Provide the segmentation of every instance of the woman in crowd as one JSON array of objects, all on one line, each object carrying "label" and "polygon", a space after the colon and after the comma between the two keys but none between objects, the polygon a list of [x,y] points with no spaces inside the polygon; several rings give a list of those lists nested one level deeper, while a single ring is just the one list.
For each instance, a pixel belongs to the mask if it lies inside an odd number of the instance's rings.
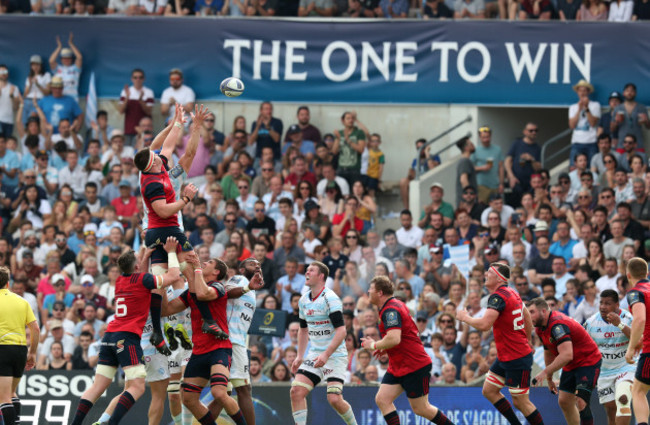
[{"label": "woman in crowd", "polygon": [[570,210],[566,211],[566,215],[567,221],[570,225],[570,234],[571,238],[575,240],[579,240],[580,231],[581,227],[584,223],[588,223],[588,219],[587,215],[584,210],[580,209],[576,209],[574,212]]},{"label": "woman in crowd", "polygon": [[226,138],[223,147],[223,151],[227,150],[227,148],[233,144],[234,140],[234,135],[235,131],[240,130],[245,132],[247,131],[246,120],[244,116],[239,115],[234,118],[233,123],[232,130]]},{"label": "woman in crowd", "polygon": [[405,303],[411,314],[413,316],[415,315],[417,308],[417,301],[413,294],[412,288],[410,283],[406,281],[401,281],[397,286],[398,290],[403,291],[405,295],[406,299]]},{"label": "woman in crowd", "polygon": [[355,229],[351,229],[345,234],[343,253],[352,261],[356,262],[357,264],[361,262],[362,258],[362,245],[360,239],[360,233]]},{"label": "woman in crowd", "polygon": [[55,225],[59,229],[65,232],[68,234],[72,227],[71,221],[66,217],[65,204],[61,201],[55,201],[55,202],[52,208],[52,213],[47,221],[44,222],[44,226],[51,225]]},{"label": "woman in crowd", "polygon": [[211,200],[212,196],[210,189],[217,179],[217,169],[212,165],[207,165],[204,170],[205,182],[199,186],[197,196],[205,199],[209,202]]},{"label": "woman in crowd", "polygon": [[600,184],[601,188],[615,187],[614,175],[616,170],[618,166],[618,161],[616,157],[613,153],[607,153],[603,159],[604,166],[606,171],[600,175]]},{"label": "woman in crowd", "polygon": [[502,244],[506,234],[505,228],[501,227],[500,214],[492,210],[488,215],[487,219],[488,223],[489,242],[491,243],[495,242],[500,245]]},{"label": "woman in crowd", "polygon": [[270,235],[266,234],[260,234],[257,238],[257,242],[264,244],[266,248],[267,253],[266,257],[270,259],[273,259],[273,253],[275,248],[272,243]]},{"label": "woman in crowd", "polygon": [[352,296],[356,298],[364,297],[368,287],[367,283],[362,279],[356,262],[352,261],[348,261],[345,265],[344,269],[337,269],[334,279],[333,291],[341,298],[348,296]]},{"label": "woman in crowd", "polygon": [[586,258],[582,258],[579,264],[588,264],[594,272],[597,272],[601,276],[605,274],[604,266],[605,262],[605,259],[603,251],[603,245],[599,238],[593,238],[588,241],[587,248],[588,254]]},{"label": "woman in crowd", "polygon": [[307,201],[311,200],[318,204],[318,199],[315,188],[310,182],[306,181],[300,181],[296,186],[294,190],[293,196],[294,206],[293,204],[294,212],[294,216],[298,217],[302,217],[306,215],[304,206]]},{"label": "woman in crowd", "polygon": [[[63,270],[64,274],[68,276],[71,280],[75,280],[83,274],[83,265],[84,261],[88,258],[96,258],[96,251],[93,247],[86,245],[82,245],[79,253],[76,258],[76,261],[65,266]],[[90,231],[86,231],[84,234],[84,242],[87,236],[94,236],[94,232]]]},{"label": "woman in crowd", "polygon": [[356,371],[357,363],[357,354],[359,347],[359,342],[356,337],[352,331],[348,331],[345,337],[345,345],[347,350],[348,356],[347,370],[348,375],[352,375]]},{"label": "woman in crowd", "polygon": [[208,202],[208,215],[209,215],[215,218],[219,221],[223,219],[225,212],[226,203],[223,194],[223,190],[220,184],[214,181],[209,187],[210,199]]},{"label": "woman in crowd", "polygon": [[471,218],[467,210],[460,208],[455,211],[456,225],[460,240],[459,239],[459,244],[469,243],[477,234],[478,230],[478,226],[476,224],[472,223]]},{"label": "woman in crowd", "polygon": [[636,251],[634,245],[625,245],[623,248],[621,257],[618,262],[619,272],[622,276],[626,276],[626,270],[627,262],[632,258],[636,256]]},{"label": "woman in crowd", "polygon": [[331,223],[335,214],[339,214],[343,211],[344,205],[343,199],[340,188],[336,182],[329,182],[326,187],[325,195],[320,198],[319,202],[320,208],[322,213],[327,216]]},{"label": "woman in crowd", "polygon": [[72,370],[72,364],[65,359],[64,355],[63,344],[58,341],[54,341],[50,347],[50,356],[45,356],[45,363],[40,365],[39,369],[44,370]]},{"label": "woman in crowd", "polygon": [[43,228],[44,222],[48,221],[52,212],[50,205],[47,201],[39,198],[38,190],[35,185],[29,185],[24,188],[21,197],[21,199],[15,212],[14,217],[9,224],[10,229],[17,229],[22,221],[25,220],[30,221],[34,230],[39,230]]},{"label": "woman in crowd", "polygon": [[280,362],[275,363],[271,369],[270,373],[271,381],[274,382],[289,382],[291,379],[291,375],[288,367],[282,361],[278,361]]},{"label": "woman in crowd", "polygon": [[357,180],[352,184],[352,195],[355,196],[359,205],[355,216],[364,221],[364,226],[361,233],[364,234],[372,227],[372,216],[377,212],[377,205],[373,198],[369,195],[367,190],[364,186],[361,181]]},{"label": "woman in crowd", "polygon": [[247,245],[250,245],[244,237],[245,231],[239,229],[235,229],[230,236],[229,242],[237,245],[238,249],[238,261],[243,261],[243,260],[251,257],[251,252]]},{"label": "woman in crowd", "polygon": [[26,78],[24,92],[23,91],[24,104],[22,117],[19,117],[23,123],[27,123],[28,117],[37,116],[36,109],[34,101],[37,101],[50,94],[50,90],[49,86],[51,79],[51,74],[47,71],[45,69],[42,63],[42,58],[38,55],[32,55],[30,59],[30,69],[29,74]]},{"label": "woman in crowd", "polygon": [[243,175],[237,180],[236,184],[239,191],[239,196],[235,199],[238,203],[240,208],[239,213],[241,217],[248,221],[252,220],[254,218],[255,208],[255,202],[260,198],[250,193],[250,187],[251,183],[247,176]]},{"label": "woman in crowd", "polygon": [[293,172],[293,161],[295,157],[299,155],[300,152],[297,148],[290,146],[286,151],[282,157],[281,161],[282,165],[281,175],[284,182],[288,176]]},{"label": "woman in crowd", "polygon": [[582,301],[584,297],[579,290],[579,283],[577,279],[569,279],[566,283],[566,292],[563,297],[564,305],[561,311],[568,316],[573,317],[578,306]]},{"label": "woman in crowd", "polygon": [[627,174],[631,183],[635,178],[639,178],[645,180],[646,168],[642,157],[638,154],[634,154],[631,159],[630,162],[631,173]]},{"label": "woman in crowd", "polygon": [[363,348],[356,351],[356,368],[351,378],[351,382],[357,384],[361,384],[365,379],[364,371],[371,362],[372,356],[371,352]]},{"label": "woman in crowd", "polygon": [[536,216],[536,211],[534,207],[534,203],[532,194],[527,192],[522,195],[521,204],[521,210],[516,212],[521,214],[520,219],[521,223],[528,228],[532,228],[536,224],[538,220]]},{"label": "woman in crowd", "polygon": [[320,207],[317,201],[310,200],[312,201],[305,202],[305,217],[301,224],[301,229],[310,224],[315,224],[320,229],[316,237],[322,241],[327,240],[330,233],[330,221],[328,217],[320,212]]},{"label": "woman in crowd", "polygon": [[576,20],[581,21],[607,21],[608,17],[607,7],[602,0],[583,0],[583,3],[576,17]]}]

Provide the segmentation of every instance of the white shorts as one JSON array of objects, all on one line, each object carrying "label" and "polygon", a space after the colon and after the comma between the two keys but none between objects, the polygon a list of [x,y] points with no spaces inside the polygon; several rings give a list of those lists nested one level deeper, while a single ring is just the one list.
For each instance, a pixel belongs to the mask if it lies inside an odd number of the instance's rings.
[{"label": "white shorts", "polygon": [[249,360],[249,351],[246,347],[236,344],[232,344],[232,358],[230,370],[230,380],[237,379],[245,380],[250,383]]},{"label": "white shorts", "polygon": [[309,372],[319,377],[323,382],[332,379],[340,380],[341,382],[345,382],[347,365],[348,361],[347,357],[330,357],[323,367],[315,368],[313,365],[320,353],[309,353],[305,360],[303,362],[299,369],[301,371]]},{"label": "white shorts", "polygon": [[155,382],[167,379],[169,379],[170,375],[169,367],[168,362],[168,357],[157,352],[152,355],[144,356],[144,361],[145,365],[146,375],[145,382]]},{"label": "white shorts", "polygon": [[172,353],[172,356],[168,357],[169,371],[170,374],[177,374],[182,372],[182,367],[186,366],[188,362],[192,352],[191,350],[186,350],[180,347]]},{"label": "white shorts", "polygon": [[634,372],[628,371],[620,374],[607,376],[606,377],[600,376],[597,382],[597,387],[598,393],[599,403],[602,404],[615,400],[616,385],[621,381],[625,381],[634,382]]}]

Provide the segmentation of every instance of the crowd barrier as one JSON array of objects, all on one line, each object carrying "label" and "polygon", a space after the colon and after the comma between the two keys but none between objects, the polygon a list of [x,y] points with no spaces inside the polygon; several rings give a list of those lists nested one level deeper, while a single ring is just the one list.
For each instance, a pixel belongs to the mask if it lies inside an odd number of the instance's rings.
[{"label": "crowd barrier", "polygon": [[[22,425],[68,425],[73,417],[80,396],[92,383],[93,375],[92,371],[29,371],[23,378],[17,392],[23,404],[21,421]],[[456,425],[507,425],[505,418],[482,396],[480,387],[444,387],[432,386],[429,395],[431,403],[439,406]],[[253,389],[257,422],[261,425],[287,425],[292,423],[288,384],[274,384],[255,385]],[[352,406],[359,425],[384,425],[383,418],[374,401],[378,386],[345,386],[344,397]],[[342,424],[341,419],[326,401],[326,390],[324,386],[317,386],[308,398],[309,425],[327,425]],[[557,403],[557,396],[551,394],[547,388],[532,388],[531,399],[542,413],[545,423],[556,425],[566,423]],[[151,393],[147,390],[125,417],[123,423],[132,424],[146,424]],[[395,401],[402,425],[425,425],[431,422],[414,415],[406,398],[403,394]],[[86,422],[90,424],[98,418],[113,397],[122,391],[122,385],[114,382],[95,405]],[[592,401],[595,425],[607,425],[605,414],[594,394]],[[167,405],[161,424],[172,424]],[[222,414],[216,424],[232,424],[229,418]],[[202,397],[206,404],[212,399],[206,388]],[[518,412],[521,423],[526,423],[522,415]]]},{"label": "crowd barrier", "polygon": [[317,103],[421,103],[497,105],[566,105],[576,101],[571,86],[584,77],[596,86],[595,98],[605,105],[611,90],[621,90],[629,80],[640,85],[639,101],[649,100],[648,90],[643,89],[650,66],[650,56],[642,53],[650,49],[650,27],[648,23],[572,23],[558,22],[328,20],[171,18],[127,17],[49,17],[0,15],[0,63],[9,64],[12,81],[23,87],[31,54],[40,54],[46,63],[55,46],[55,36],[60,35],[65,45],[69,31],[74,32],[74,41],[84,56],[81,92],[86,93],[91,70],[95,73],[99,98],[117,98],[134,67],[142,67],[147,75],[146,85],[154,89],[157,98],[168,85],[167,72],[175,67],[185,70],[185,83],[192,86],[201,100],[225,99],[217,90],[219,82],[227,76],[240,76],[247,87],[241,100],[257,101],[262,100]]}]

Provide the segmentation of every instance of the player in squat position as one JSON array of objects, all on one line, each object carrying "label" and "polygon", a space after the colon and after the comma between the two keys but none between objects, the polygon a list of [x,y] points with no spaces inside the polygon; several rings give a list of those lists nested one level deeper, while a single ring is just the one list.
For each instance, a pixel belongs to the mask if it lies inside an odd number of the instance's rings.
[{"label": "player in squat position", "polygon": [[616,291],[609,289],[603,291],[600,295],[600,311],[588,319],[584,327],[598,346],[603,356],[603,361],[600,376],[597,383],[599,402],[604,406],[608,419],[608,425],[628,425],[631,417],[631,390],[634,374],[634,366],[626,364],[625,357],[631,330],[632,316],[628,311],[619,309],[619,297]]},{"label": "player in squat position", "polygon": [[626,273],[629,282],[632,288],[627,295],[628,302],[633,318],[630,337],[630,342],[625,357],[628,364],[634,364],[635,358],[638,351],[637,347],[642,341],[642,352],[638,360],[632,391],[632,402],[634,415],[638,425],[648,425],[648,418],[650,411],[646,395],[650,387],[650,282],[647,278],[648,274],[648,266],[646,261],[638,257],[634,257],[628,261]]},{"label": "player in squat position", "polygon": [[459,311],[457,318],[480,331],[486,331],[493,327],[494,338],[497,350],[497,359],[492,365],[483,385],[483,394],[508,421],[512,425],[521,425],[510,403],[500,392],[503,387],[508,385],[515,407],[521,411],[530,425],[539,425],[544,424],[541,415],[529,398],[530,376],[533,360],[533,350],[527,341],[532,333],[532,323],[530,315],[517,292],[508,286],[510,275],[510,267],[499,263],[492,263],[485,275],[485,286],[491,294],[488,300],[487,310],[482,318],[472,318],[466,310]]},{"label": "player in squat position", "polygon": [[557,393],[558,389],[553,381],[552,376],[557,370],[562,369],[562,373],[559,387],[560,392],[558,400],[568,425],[593,425],[593,417],[589,404],[592,392],[598,378],[602,357],[596,344],[582,326],[573,319],[559,312],[550,310],[545,300],[541,297],[533,299],[528,306],[533,324],[544,347],[544,358],[546,366],[534,379],[533,383],[542,384],[544,379],[548,379],[548,386],[552,393]]},{"label": "player in squat position", "polygon": [[179,267],[176,251],[178,244],[174,237],[168,237],[164,247],[169,257],[169,271],[161,276],[155,276],[148,273],[139,273],[140,266],[133,251],[122,254],[118,259],[118,266],[122,274],[118,278],[115,285],[115,318],[107,327],[99,354],[99,360],[92,386],[81,397],[72,425],[81,425],[83,421],[95,402],[111,384],[118,365],[124,369],[127,382],[108,424],[117,424],[144,392],[145,388],[145,368],[142,362],[142,349],[140,343],[144,325],[147,319],[149,305],[142,300],[151,299],[151,290],[163,288],[170,285],[180,278]]},{"label": "player in squat position", "polygon": [[[237,425],[245,425],[246,421],[236,401],[227,394],[227,388],[232,351],[231,340],[220,340],[201,332],[201,315],[191,294],[195,295],[197,299],[206,302],[221,329],[227,330],[226,308],[228,298],[240,297],[250,291],[260,289],[263,283],[259,269],[248,285],[234,288],[227,292],[219,281],[226,277],[227,267],[220,259],[210,259],[201,270],[199,259],[192,252],[188,257],[196,275],[194,281],[190,283],[189,289],[176,299],[163,306],[163,315],[176,314],[189,306],[191,310],[193,334],[193,347],[192,354],[186,368],[181,386],[183,390],[183,402],[202,425],[214,425],[215,417],[200,400],[200,393],[209,381],[214,400],[221,406]],[[205,284],[204,276],[210,283]]]},{"label": "player in squat position", "polygon": [[425,351],[419,336],[417,328],[405,304],[393,297],[394,287],[393,283],[385,276],[377,276],[371,280],[368,291],[369,301],[380,309],[379,315],[380,319],[379,328],[382,339],[378,341],[367,338],[362,338],[362,346],[367,349],[376,350],[375,355],[386,352],[389,358],[388,369],[383,378],[379,390],[376,395],[375,400],[385,419],[387,425],[399,425],[400,421],[396,408],[392,402],[405,390],[409,402],[415,414],[429,420],[438,425],[454,425],[442,411],[429,403],[428,398],[432,361]]},{"label": "player in squat position", "polygon": [[[357,425],[352,408],[342,397],[342,393],[347,363],[347,352],[344,342],[346,331],[343,320],[341,299],[331,290],[325,287],[325,282],[330,271],[325,264],[315,261],[310,264],[305,273],[305,284],[310,290],[299,299],[299,311],[300,327],[298,337],[298,352],[291,369],[296,376],[291,385],[290,393],[293,416],[296,425],[307,425],[307,411],[306,396],[323,379],[327,381],[327,400],[347,425]],[[308,340],[311,348],[303,360]]]}]

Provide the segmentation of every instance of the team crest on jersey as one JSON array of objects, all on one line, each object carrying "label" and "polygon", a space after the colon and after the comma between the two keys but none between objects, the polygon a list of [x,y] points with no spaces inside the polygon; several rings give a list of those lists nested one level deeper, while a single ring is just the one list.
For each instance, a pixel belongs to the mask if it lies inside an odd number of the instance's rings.
[{"label": "team crest on jersey", "polygon": [[117,353],[121,353],[124,349],[124,340],[120,340],[116,343]]},{"label": "team crest on jersey", "polygon": [[306,311],[306,315],[309,316],[313,316],[315,312],[314,311],[313,309],[310,309]]},{"label": "team crest on jersey", "polygon": [[398,316],[397,312],[393,311],[389,311],[387,314],[386,319],[386,326],[390,327],[398,325],[399,321],[398,320]]}]

